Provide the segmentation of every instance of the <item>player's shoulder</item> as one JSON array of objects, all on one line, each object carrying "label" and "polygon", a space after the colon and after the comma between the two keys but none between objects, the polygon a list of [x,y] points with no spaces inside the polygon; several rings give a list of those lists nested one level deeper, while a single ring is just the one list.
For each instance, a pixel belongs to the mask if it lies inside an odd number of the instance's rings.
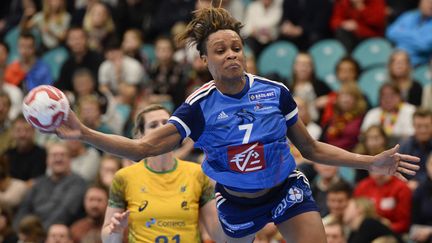
[{"label": "player's shoulder", "polygon": [[196,90],[186,98],[185,103],[192,105],[199,102],[199,101],[204,99],[211,95],[212,91],[216,90],[216,86],[213,80],[206,83]]},{"label": "player's shoulder", "polygon": [[249,78],[250,78],[252,82],[256,82],[262,85],[270,87],[274,87],[287,91],[289,91],[288,87],[283,83],[278,81],[272,80],[269,79],[261,76],[251,74],[247,74]]},{"label": "player's shoulder", "polygon": [[140,173],[140,171],[144,169],[143,161],[140,161],[140,162],[132,164],[132,165],[125,167],[122,168],[116,172],[117,177],[118,176],[122,176],[125,177],[130,176],[135,174]]}]

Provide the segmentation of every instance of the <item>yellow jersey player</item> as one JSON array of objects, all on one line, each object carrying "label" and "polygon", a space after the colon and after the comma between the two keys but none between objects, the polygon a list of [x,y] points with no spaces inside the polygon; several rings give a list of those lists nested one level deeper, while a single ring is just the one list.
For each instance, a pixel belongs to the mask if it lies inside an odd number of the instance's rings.
[{"label": "yellow jersey player", "polygon": [[[199,165],[174,158],[173,153],[169,152],[158,156],[149,158],[131,166],[119,170],[115,175],[110,191],[109,204],[105,218],[102,234],[104,242],[121,242],[123,230],[127,227],[129,231],[128,236],[129,242],[155,242],[160,243],[201,242],[198,225],[200,219],[212,238],[218,240],[223,234],[218,222],[214,196],[214,188],[208,177],[204,175]],[[139,137],[166,123],[169,118],[169,113],[162,107],[155,104],[146,108],[138,114],[135,126],[135,135]]]}]

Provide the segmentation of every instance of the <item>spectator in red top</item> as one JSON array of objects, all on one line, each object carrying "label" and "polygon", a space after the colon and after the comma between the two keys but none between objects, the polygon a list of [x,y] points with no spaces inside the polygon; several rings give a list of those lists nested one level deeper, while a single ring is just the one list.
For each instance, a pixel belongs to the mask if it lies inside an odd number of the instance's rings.
[{"label": "spectator in red top", "polygon": [[372,173],[369,177],[359,182],[354,192],[354,197],[364,197],[369,198],[374,201],[376,210],[378,215],[390,221],[389,223],[390,228],[397,234],[402,234],[408,232],[410,224],[412,200],[412,193],[406,183],[392,176],[378,175]]},{"label": "spectator in red top", "polygon": [[362,40],[366,38],[380,36],[384,36],[386,14],[385,13],[386,5],[384,0],[337,0],[334,4],[333,12],[330,23],[332,29],[335,33],[335,37],[343,43],[349,52]]}]

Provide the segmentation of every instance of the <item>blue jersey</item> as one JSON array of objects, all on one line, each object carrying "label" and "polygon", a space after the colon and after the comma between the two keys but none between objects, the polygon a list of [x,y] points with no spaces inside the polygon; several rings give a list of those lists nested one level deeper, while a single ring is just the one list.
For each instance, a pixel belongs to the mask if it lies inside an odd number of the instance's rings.
[{"label": "blue jersey", "polygon": [[189,137],[195,141],[195,146],[203,150],[205,154],[205,159],[202,166],[204,173],[219,183],[235,190],[242,191],[252,191],[272,187],[284,181],[295,168],[295,162],[290,152],[289,145],[286,137],[287,127],[293,125],[297,120],[298,109],[287,87],[280,83],[246,73],[246,85],[240,93],[232,96],[221,93],[216,87],[213,81],[207,83],[190,95],[186,100],[173,114],[169,121],[176,126],[182,138]]}]

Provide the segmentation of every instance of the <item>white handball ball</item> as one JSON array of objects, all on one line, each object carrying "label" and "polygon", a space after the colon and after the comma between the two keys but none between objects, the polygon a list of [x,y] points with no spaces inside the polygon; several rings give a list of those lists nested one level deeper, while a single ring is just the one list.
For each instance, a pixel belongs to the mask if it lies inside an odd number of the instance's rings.
[{"label": "white handball ball", "polygon": [[23,114],[26,120],[34,127],[42,131],[47,132],[52,132],[61,125],[63,121],[67,119],[69,111],[69,103],[67,98],[64,93],[60,90],[52,86],[48,85],[40,85],[29,92],[24,99],[23,104]]}]

